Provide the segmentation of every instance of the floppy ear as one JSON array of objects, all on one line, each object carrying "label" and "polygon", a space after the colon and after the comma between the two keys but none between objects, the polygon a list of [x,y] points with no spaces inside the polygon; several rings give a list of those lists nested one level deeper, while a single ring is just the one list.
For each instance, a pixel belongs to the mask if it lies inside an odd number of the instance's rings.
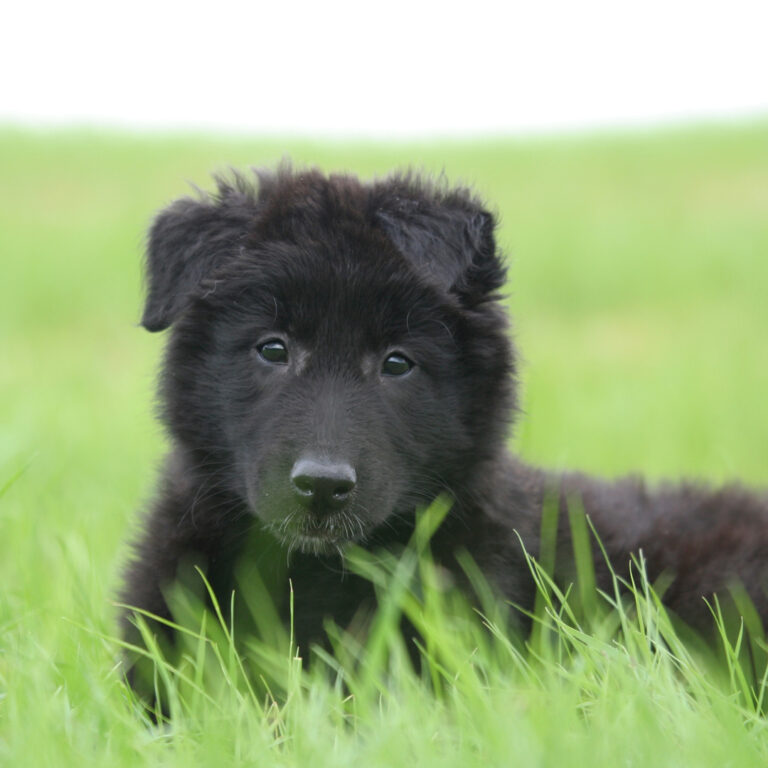
[{"label": "floppy ear", "polygon": [[168,327],[186,307],[199,288],[202,281],[217,268],[235,255],[248,233],[248,226],[254,212],[247,199],[233,200],[225,193],[235,191],[219,182],[219,197],[200,199],[184,198],[176,201],[158,215],[149,231],[146,261],[147,297],[141,324],[149,331],[159,331]]},{"label": "floppy ear", "polygon": [[386,233],[403,255],[429,280],[444,289],[457,294],[465,304],[471,306],[489,298],[505,283],[506,270],[497,253],[494,234],[495,224],[494,217],[462,189],[443,195],[432,192],[430,197],[425,196],[421,189],[406,196],[409,192],[401,191],[379,205],[375,215]]}]

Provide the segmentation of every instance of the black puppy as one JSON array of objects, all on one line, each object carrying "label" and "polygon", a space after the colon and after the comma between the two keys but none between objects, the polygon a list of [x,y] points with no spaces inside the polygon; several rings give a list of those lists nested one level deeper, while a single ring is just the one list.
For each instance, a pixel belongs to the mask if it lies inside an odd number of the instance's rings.
[{"label": "black puppy", "polygon": [[[471,193],[404,174],[365,185],[353,177],[285,170],[219,181],[215,196],[178,200],[158,216],[150,231],[147,261],[148,295],[142,323],[151,332],[172,327],[161,381],[162,417],[173,442],[161,486],[128,572],[124,603],[169,617],[164,591],[193,565],[202,566],[223,604],[227,604],[236,562],[253,536],[283,564],[292,549],[289,568],[276,582],[278,604],[292,579],[297,642],[303,648],[322,637],[324,617],[346,626],[371,596],[367,583],[341,574],[336,564],[344,543],[397,548],[412,535],[415,509],[446,492],[454,503],[431,545],[442,566],[460,572],[453,553],[466,549],[503,596],[524,607],[532,604],[535,588],[519,542],[536,556],[542,507],[548,493],[580,501],[592,520],[615,569],[625,573],[631,554],[642,548],[651,579],[665,572],[675,579],[665,594],[665,602],[688,623],[703,626],[710,612],[702,598],[727,589],[734,578],[745,584],[763,619],[768,616],[764,586],[768,572],[768,498],[733,486],[715,492],[693,485],[664,486],[650,493],[640,480],[599,481],[575,474],[555,475],[528,467],[506,453],[505,441],[515,408],[515,357],[498,297],[506,276],[494,239],[494,218]],[[558,552],[571,552],[567,522],[559,527]],[[597,557],[597,582],[607,587],[608,571]]]}]

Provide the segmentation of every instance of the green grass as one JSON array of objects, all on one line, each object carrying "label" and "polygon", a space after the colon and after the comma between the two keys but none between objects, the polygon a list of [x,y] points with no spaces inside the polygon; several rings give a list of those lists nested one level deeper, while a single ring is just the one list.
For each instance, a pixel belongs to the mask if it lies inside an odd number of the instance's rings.
[{"label": "green grass", "polygon": [[464,765],[765,765],[768,755],[766,724],[732,668],[714,667],[676,644],[666,628],[666,644],[653,646],[665,618],[639,593],[641,622],[631,610],[582,633],[552,617],[548,643],[522,650],[499,639],[493,644],[457,609],[456,625],[447,630],[439,592],[424,611],[434,674],[423,681],[404,668],[392,633],[383,632],[386,653],[340,686],[319,671],[303,676],[286,654],[275,662],[285,672],[275,702],[253,701],[222,648],[224,669],[234,677],[209,704],[188,692],[185,712],[166,728],[148,727],[119,679],[113,598],[137,511],[151,492],[164,439],[152,418],[153,378],[163,339],[140,331],[140,257],[144,230],[154,210],[188,189],[187,180],[205,187],[209,170],[273,163],[288,154],[298,162],[372,175],[408,164],[472,182],[501,214],[501,241],[511,257],[509,301],[522,358],[523,414],[512,443],[530,461],[612,475],[637,470],[654,477],[681,475],[768,482],[768,124],[561,139],[376,145],[323,142],[0,131],[0,579],[0,763],[10,765]]}]

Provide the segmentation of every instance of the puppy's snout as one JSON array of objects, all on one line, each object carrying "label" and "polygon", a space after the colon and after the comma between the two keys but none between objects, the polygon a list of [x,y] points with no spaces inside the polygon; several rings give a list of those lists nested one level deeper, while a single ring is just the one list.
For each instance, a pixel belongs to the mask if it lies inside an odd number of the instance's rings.
[{"label": "puppy's snout", "polygon": [[348,503],[356,484],[356,474],[354,468],[348,463],[341,461],[323,460],[311,458],[301,458],[294,464],[290,477],[292,488],[296,497],[303,505],[316,511],[331,510],[339,510]]}]

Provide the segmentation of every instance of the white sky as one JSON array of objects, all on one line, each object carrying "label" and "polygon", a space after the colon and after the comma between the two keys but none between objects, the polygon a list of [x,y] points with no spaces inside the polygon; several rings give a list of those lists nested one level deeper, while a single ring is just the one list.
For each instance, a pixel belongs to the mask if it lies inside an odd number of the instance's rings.
[{"label": "white sky", "polygon": [[346,0],[252,0],[167,1],[9,0],[0,18],[0,122],[102,124],[133,127],[196,128],[245,131],[388,136],[549,130],[768,113],[768,0],[604,2],[600,0],[497,2],[474,0],[350,2]]}]

